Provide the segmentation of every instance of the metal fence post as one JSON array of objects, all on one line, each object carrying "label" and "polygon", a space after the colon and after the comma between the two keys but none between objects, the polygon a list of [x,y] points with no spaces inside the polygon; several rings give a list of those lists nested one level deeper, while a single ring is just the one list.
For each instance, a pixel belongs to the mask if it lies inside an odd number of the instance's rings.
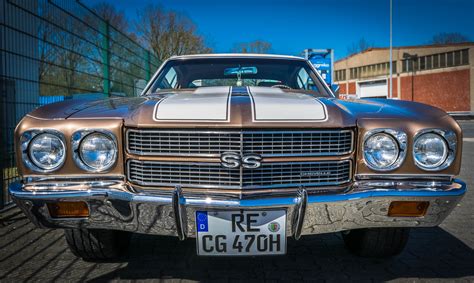
[{"label": "metal fence post", "polygon": [[109,28],[109,22],[105,20],[103,21],[102,22],[102,44],[101,48],[102,50],[103,82],[103,89],[104,93],[108,96],[110,96],[110,72],[109,68],[110,62],[110,54],[109,35],[110,37]]},{"label": "metal fence post", "polygon": [[146,78],[147,83],[151,78],[151,65],[150,52],[149,50],[145,50],[145,56],[146,62],[145,61]]},{"label": "metal fence post", "polygon": [[6,136],[5,131],[7,130],[6,121],[4,115],[6,115],[6,89],[4,77],[4,58],[5,54],[3,53],[5,41],[5,8],[5,1],[3,1],[1,9],[0,22],[0,36],[2,37],[0,41],[0,102],[0,131],[2,132],[0,135],[0,149],[2,153],[0,155],[0,210],[3,209],[6,201],[5,190],[4,172],[7,155],[6,148]]},{"label": "metal fence post", "polygon": [[[6,92],[5,85],[3,77],[3,62],[2,58],[3,54],[0,54],[0,129],[3,133],[0,137],[0,148],[2,152],[0,155],[0,171],[1,169],[0,176],[0,210],[4,208],[6,198],[4,194],[5,194],[5,190],[4,185],[5,187],[4,175],[5,165],[7,156],[6,147],[6,141],[5,143],[6,136],[4,132],[7,129],[4,117],[6,110],[5,104],[6,104],[5,100]],[[0,28],[4,28],[1,25]]]}]

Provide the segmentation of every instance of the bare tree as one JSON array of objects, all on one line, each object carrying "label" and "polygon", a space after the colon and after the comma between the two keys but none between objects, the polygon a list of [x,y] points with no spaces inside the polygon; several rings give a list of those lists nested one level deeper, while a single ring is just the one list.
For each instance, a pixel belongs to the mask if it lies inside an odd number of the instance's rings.
[{"label": "bare tree", "polygon": [[452,32],[454,33],[439,33],[433,36],[432,40],[431,41],[432,44],[448,44],[464,42],[468,42],[469,38],[466,36],[462,34],[457,32]]},{"label": "bare tree", "polygon": [[196,25],[186,16],[177,12],[166,10],[160,6],[148,5],[138,16],[136,27],[144,43],[152,49],[158,58],[162,61],[174,55],[208,53],[213,51],[207,47],[202,36],[198,34]]},{"label": "bare tree", "polygon": [[[133,85],[134,81],[130,74],[135,74],[141,71],[137,66],[131,63],[130,52],[124,49],[126,47],[132,49],[136,48],[130,44],[136,37],[134,33],[130,31],[130,26],[123,10],[117,10],[111,3],[101,2],[93,7],[94,10],[99,17],[101,21],[109,27],[107,36],[109,37],[107,42],[109,52],[116,55],[109,57],[109,65],[114,67],[109,69],[110,89],[111,92],[133,93],[130,89]],[[101,77],[103,74],[102,64],[96,64],[96,74]],[[103,45],[102,38],[97,38],[97,46]],[[96,52],[99,52],[98,57],[101,58],[103,50],[97,47]],[[96,89],[103,91],[103,85],[99,84]],[[129,38],[124,38],[123,34]],[[132,40],[127,39],[132,37]]]},{"label": "bare tree", "polygon": [[57,33],[56,40],[56,44],[64,48],[58,49],[57,60],[57,64],[61,66],[61,71],[58,75],[58,81],[62,81],[65,87],[65,96],[71,96],[85,84],[79,78],[80,76],[78,72],[86,61],[86,57],[82,54],[88,52],[84,42],[81,38],[85,33],[85,27],[79,23],[66,19],[60,19],[62,26],[67,27],[67,31],[64,31]]},{"label": "bare tree", "polygon": [[358,42],[353,43],[352,45],[347,48],[347,51],[348,55],[352,55],[363,51],[372,47],[373,47],[373,43],[369,43],[365,38],[361,38]]},{"label": "bare tree", "polygon": [[38,12],[45,21],[40,21],[38,25],[38,52],[39,68],[38,79],[40,83],[40,95],[61,95],[70,96],[76,91],[84,86],[84,80],[82,79],[80,70],[84,69],[85,58],[83,54],[89,53],[85,48],[84,40],[81,39],[85,32],[85,28],[80,24],[70,18],[56,16],[47,9],[45,3],[41,2],[38,6]]},{"label": "bare tree", "polygon": [[[56,55],[55,49],[51,42],[53,41],[54,33],[53,26],[49,23],[52,21],[53,17],[48,9],[45,9],[45,5],[42,1],[38,6],[38,12],[42,18],[47,20],[37,20],[38,48],[38,57],[39,61],[38,68],[39,66],[38,80],[41,84],[44,81],[48,74],[51,70],[51,64],[55,61]],[[40,89],[42,95],[45,95],[46,93]]]},{"label": "bare tree", "polygon": [[93,7],[94,11],[104,20],[108,22],[111,26],[120,31],[127,34],[129,31],[129,24],[125,15],[124,11],[118,10],[112,4],[104,2],[101,2]]},{"label": "bare tree", "polygon": [[232,52],[239,53],[270,53],[272,49],[272,44],[268,42],[260,40],[254,40],[256,41],[248,42],[244,42],[235,44],[232,50]]}]

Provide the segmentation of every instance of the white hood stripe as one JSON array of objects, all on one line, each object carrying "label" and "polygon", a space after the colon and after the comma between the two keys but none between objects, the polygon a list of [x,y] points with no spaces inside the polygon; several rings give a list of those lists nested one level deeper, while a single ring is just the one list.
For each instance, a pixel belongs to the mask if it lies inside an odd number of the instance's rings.
[{"label": "white hood stripe", "polygon": [[192,91],[188,91],[177,94],[172,94],[162,99],[155,105],[154,114],[154,121],[213,122],[230,122],[230,104],[232,95],[248,95],[251,102],[252,118],[253,122],[322,122],[327,121],[328,117],[326,106],[317,98],[306,94],[294,93],[288,93],[279,88],[256,87],[241,87],[233,89],[232,87],[203,87]]},{"label": "white hood stripe", "polygon": [[328,117],[326,106],[317,98],[306,94],[293,93],[289,94],[278,88],[271,88],[249,87],[248,90],[252,105],[253,122],[322,122],[327,121]]},{"label": "white hood stripe", "polygon": [[230,122],[230,107],[231,87],[207,87],[205,88],[197,88],[194,92],[176,94],[168,96],[161,100],[155,105],[154,116],[154,121],[172,121],[223,122]]}]

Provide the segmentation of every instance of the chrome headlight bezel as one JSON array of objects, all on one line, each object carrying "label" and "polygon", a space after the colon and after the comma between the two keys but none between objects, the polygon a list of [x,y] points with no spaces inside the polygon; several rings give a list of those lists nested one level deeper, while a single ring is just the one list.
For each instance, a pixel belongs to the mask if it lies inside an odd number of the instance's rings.
[{"label": "chrome headlight bezel", "polygon": [[[84,130],[79,130],[73,133],[71,140],[72,149],[73,155],[73,159],[76,165],[83,170],[93,173],[102,173],[109,172],[117,164],[118,154],[118,145],[116,136],[111,132],[107,130],[101,129],[86,129]],[[84,162],[81,156],[80,148],[82,143],[85,138],[92,134],[101,134],[112,140],[114,145],[115,153],[113,158],[114,160],[106,167],[99,169],[90,166]]]},{"label": "chrome headlight bezel", "polygon": [[[454,131],[450,130],[436,129],[425,129],[416,133],[413,140],[413,148],[412,153],[414,162],[417,167],[425,171],[440,171],[445,169],[451,165],[455,159],[456,155],[457,145],[457,137]],[[431,134],[429,133],[436,134],[441,137],[447,147],[447,153],[445,158],[443,162],[439,165],[435,167],[428,167],[420,163],[415,157],[415,145],[417,140],[422,136],[426,134]]]},{"label": "chrome headlight bezel", "polygon": [[[64,134],[59,131],[52,129],[33,129],[23,132],[20,138],[20,145],[23,163],[27,168],[35,172],[42,173],[48,173],[56,171],[60,169],[64,164],[66,160],[67,154],[66,140]],[[44,168],[35,163],[30,155],[30,150],[31,142],[43,134],[48,134],[57,137],[60,141],[64,150],[64,155],[57,164],[57,165],[52,168]]]},{"label": "chrome headlight bezel", "polygon": [[[363,140],[362,147],[362,154],[364,162],[367,167],[375,171],[382,171],[380,172],[392,171],[400,167],[404,161],[406,157],[407,149],[407,134],[400,130],[385,128],[378,129],[374,129],[369,131],[365,133]],[[379,134],[383,134],[387,135],[391,138],[397,143],[398,149],[398,156],[394,162],[388,166],[384,167],[378,167],[369,162],[366,157],[365,146],[368,139],[373,136]]]}]

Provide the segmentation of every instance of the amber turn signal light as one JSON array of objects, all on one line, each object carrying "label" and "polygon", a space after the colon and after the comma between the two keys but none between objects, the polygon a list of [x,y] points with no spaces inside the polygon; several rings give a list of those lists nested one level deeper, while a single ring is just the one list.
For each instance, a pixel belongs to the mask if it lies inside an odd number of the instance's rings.
[{"label": "amber turn signal light", "polygon": [[56,203],[50,203],[47,205],[50,214],[52,218],[68,218],[89,217],[89,208],[85,202],[58,202]]},{"label": "amber turn signal light", "polygon": [[390,205],[388,213],[388,216],[395,217],[417,217],[424,216],[426,213],[430,202],[425,201],[393,201]]}]

